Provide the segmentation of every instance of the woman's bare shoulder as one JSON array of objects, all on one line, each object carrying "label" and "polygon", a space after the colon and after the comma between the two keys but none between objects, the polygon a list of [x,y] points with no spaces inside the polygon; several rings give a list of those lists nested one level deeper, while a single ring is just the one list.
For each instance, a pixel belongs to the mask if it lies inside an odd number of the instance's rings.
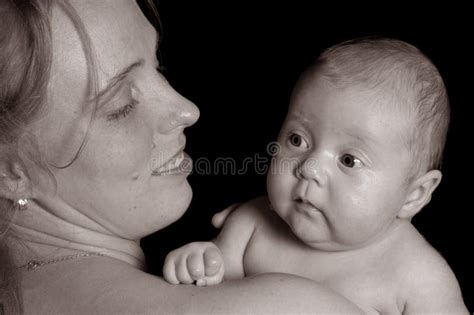
[{"label": "woman's bare shoulder", "polygon": [[213,287],[197,287],[193,285],[170,285],[161,278],[139,270],[125,263],[106,257],[97,257],[56,265],[51,265],[40,270],[24,274],[24,298],[25,312],[38,314],[63,313],[92,313],[106,314],[129,313],[182,313],[256,313],[291,312],[330,312],[357,313],[358,309],[346,299],[308,280],[290,275],[276,274],[268,274],[236,281],[229,281]]},{"label": "woman's bare shoulder", "polygon": [[55,313],[134,313],[146,311],[144,302],[152,298],[159,296],[165,299],[166,295],[166,284],[162,279],[146,273],[124,262],[108,257],[95,257],[44,266],[36,271],[24,271],[22,284],[25,312],[38,314]]}]

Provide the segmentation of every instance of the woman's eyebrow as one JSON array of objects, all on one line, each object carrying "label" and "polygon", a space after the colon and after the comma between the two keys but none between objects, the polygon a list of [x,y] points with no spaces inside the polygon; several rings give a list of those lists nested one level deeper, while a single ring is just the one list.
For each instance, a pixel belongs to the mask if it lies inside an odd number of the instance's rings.
[{"label": "woman's eyebrow", "polygon": [[123,82],[123,81],[128,75],[131,72],[135,69],[142,66],[145,62],[144,59],[139,59],[121,71],[109,80],[109,82],[106,87],[105,87],[101,90],[99,92],[93,99],[93,101],[101,98],[105,95],[107,94],[114,89],[114,87],[118,85]]}]

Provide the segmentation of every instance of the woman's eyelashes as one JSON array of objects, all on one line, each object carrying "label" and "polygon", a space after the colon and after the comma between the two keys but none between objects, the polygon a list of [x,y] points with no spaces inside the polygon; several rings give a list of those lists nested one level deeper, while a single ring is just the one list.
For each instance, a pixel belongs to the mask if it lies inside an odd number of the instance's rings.
[{"label": "woman's eyelashes", "polygon": [[133,100],[129,102],[129,103],[122,107],[110,113],[108,113],[106,117],[108,121],[115,121],[123,119],[127,117],[128,115],[134,111],[139,101]]}]

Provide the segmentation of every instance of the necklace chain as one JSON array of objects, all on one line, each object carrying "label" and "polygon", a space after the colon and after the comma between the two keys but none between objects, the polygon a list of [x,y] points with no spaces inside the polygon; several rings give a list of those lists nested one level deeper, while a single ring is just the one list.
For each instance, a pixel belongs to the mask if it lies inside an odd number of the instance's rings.
[{"label": "necklace chain", "polygon": [[76,259],[80,258],[93,257],[97,257],[104,256],[103,254],[95,252],[84,252],[86,253],[82,253],[74,255],[70,255],[59,257],[54,259],[46,260],[34,260],[34,259],[29,261],[24,265],[23,265],[19,268],[29,271],[35,270],[45,265],[47,265],[62,262]]}]

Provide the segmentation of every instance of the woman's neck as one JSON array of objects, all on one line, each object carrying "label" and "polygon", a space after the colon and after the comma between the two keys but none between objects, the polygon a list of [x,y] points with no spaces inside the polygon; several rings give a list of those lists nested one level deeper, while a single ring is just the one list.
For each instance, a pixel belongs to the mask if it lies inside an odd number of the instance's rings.
[{"label": "woman's neck", "polygon": [[79,252],[94,252],[126,262],[140,269],[145,269],[145,259],[138,240],[129,240],[116,236],[99,224],[65,203],[57,200],[42,200],[41,203],[32,201],[29,202],[27,210],[17,212],[15,220],[11,227],[13,238],[25,246],[13,246],[22,249],[16,256],[20,265],[31,259],[48,259],[59,256],[73,254]]}]

